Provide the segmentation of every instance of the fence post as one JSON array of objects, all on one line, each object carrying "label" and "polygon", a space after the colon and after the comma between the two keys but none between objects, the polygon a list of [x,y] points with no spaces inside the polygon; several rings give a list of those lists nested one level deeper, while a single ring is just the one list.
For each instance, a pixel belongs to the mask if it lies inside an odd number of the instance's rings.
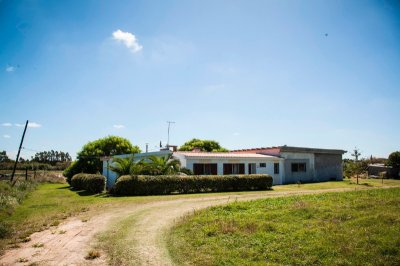
[{"label": "fence post", "polygon": [[25,171],[25,179],[27,182],[28,178],[28,169],[26,166]]}]

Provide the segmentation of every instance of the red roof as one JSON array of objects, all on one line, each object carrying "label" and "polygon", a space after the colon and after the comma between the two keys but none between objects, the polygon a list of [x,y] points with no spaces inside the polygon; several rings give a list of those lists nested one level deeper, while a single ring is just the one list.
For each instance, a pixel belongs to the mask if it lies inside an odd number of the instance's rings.
[{"label": "red roof", "polygon": [[181,155],[188,157],[213,158],[271,158],[275,156],[266,155],[249,152],[247,153],[242,153],[222,152],[193,152],[187,151],[189,152],[174,152],[174,154]]},{"label": "red roof", "polygon": [[279,156],[281,149],[281,147],[263,147],[261,148],[255,148],[236,150],[230,151],[230,153],[250,153],[265,154],[275,156]]}]

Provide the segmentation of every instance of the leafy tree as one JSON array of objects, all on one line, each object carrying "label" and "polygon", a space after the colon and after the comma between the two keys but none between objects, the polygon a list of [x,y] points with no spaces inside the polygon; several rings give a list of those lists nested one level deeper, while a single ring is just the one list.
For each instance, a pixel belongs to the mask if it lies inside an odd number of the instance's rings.
[{"label": "leafy tree", "polygon": [[102,163],[100,159],[101,157],[118,155],[123,154],[129,154],[140,153],[140,150],[138,146],[133,146],[130,141],[124,138],[116,136],[110,136],[86,143],[83,147],[79,153],[78,151],[77,161],[69,166],[64,172],[64,176],[66,176],[69,182],[72,176],[78,173],[97,173],[101,172],[102,168]]},{"label": "leafy tree", "polygon": [[395,168],[400,168],[400,151],[395,151],[397,152],[393,152],[389,155],[387,164]]},{"label": "leafy tree", "polygon": [[191,140],[186,142],[181,146],[179,147],[179,151],[191,151],[196,148],[200,149],[200,151],[213,152],[227,152],[229,151],[225,148],[221,147],[219,143],[217,141],[211,140],[202,140],[194,138]]},{"label": "leafy tree", "polygon": [[174,159],[170,153],[168,156],[163,157],[153,156],[149,156],[149,162],[145,163],[144,167],[142,171],[142,174],[158,175],[169,175],[178,173],[180,169],[180,162],[178,159]]},{"label": "leafy tree", "polygon": [[125,175],[134,175],[141,174],[143,170],[144,164],[142,160],[138,161],[140,162],[135,162],[134,157],[135,156],[129,156],[131,157],[121,158],[113,158],[113,163],[108,167],[109,169],[117,174],[117,180],[120,176]]},{"label": "leafy tree", "polygon": [[0,151],[0,162],[9,162],[10,160],[6,153],[6,151],[2,151],[1,153]]},{"label": "leafy tree", "polygon": [[52,151],[48,151],[38,152],[33,156],[31,158],[32,161],[37,162],[44,163],[48,163],[52,165],[56,165],[57,163],[64,162],[68,162],[72,161],[72,159],[68,152],[58,151],[50,150]]}]

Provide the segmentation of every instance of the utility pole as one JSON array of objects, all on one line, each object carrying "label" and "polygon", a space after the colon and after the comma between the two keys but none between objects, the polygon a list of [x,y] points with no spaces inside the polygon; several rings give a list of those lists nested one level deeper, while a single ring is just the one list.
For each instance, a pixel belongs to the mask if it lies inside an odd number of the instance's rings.
[{"label": "utility pole", "polygon": [[17,164],[19,159],[20,153],[23,143],[23,142],[25,135],[28,124],[28,120],[27,119],[25,126],[21,140],[19,148],[16,159],[13,169],[13,170],[10,181],[12,184],[14,177],[15,173]]},{"label": "utility pole", "polygon": [[355,157],[356,174],[357,180],[357,184],[359,184],[359,172],[358,157],[362,154],[358,151],[360,150],[356,148],[358,147],[355,147],[354,152],[355,153],[351,154],[354,158]]},{"label": "utility pole", "polygon": [[169,148],[169,144],[170,132],[170,126],[171,124],[175,124],[175,122],[171,121],[167,121],[168,125],[168,135],[167,144],[167,148]]}]

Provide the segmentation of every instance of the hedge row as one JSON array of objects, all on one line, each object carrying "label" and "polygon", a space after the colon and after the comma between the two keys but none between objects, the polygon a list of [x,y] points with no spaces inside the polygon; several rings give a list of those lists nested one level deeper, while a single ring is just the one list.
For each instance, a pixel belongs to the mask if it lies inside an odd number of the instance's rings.
[{"label": "hedge row", "polygon": [[78,190],[85,190],[89,192],[95,193],[99,193],[104,191],[106,182],[106,177],[102,175],[98,174],[89,174],[81,173],[73,176],[71,180],[71,187]]},{"label": "hedge row", "polygon": [[161,195],[173,193],[189,193],[212,192],[240,191],[251,190],[265,190],[271,188],[273,180],[271,176],[258,174],[259,175],[207,175],[199,176],[195,175],[189,176],[169,175],[163,176],[146,176],[142,175],[134,176],[121,176],[116,183],[111,192],[117,195]]}]

